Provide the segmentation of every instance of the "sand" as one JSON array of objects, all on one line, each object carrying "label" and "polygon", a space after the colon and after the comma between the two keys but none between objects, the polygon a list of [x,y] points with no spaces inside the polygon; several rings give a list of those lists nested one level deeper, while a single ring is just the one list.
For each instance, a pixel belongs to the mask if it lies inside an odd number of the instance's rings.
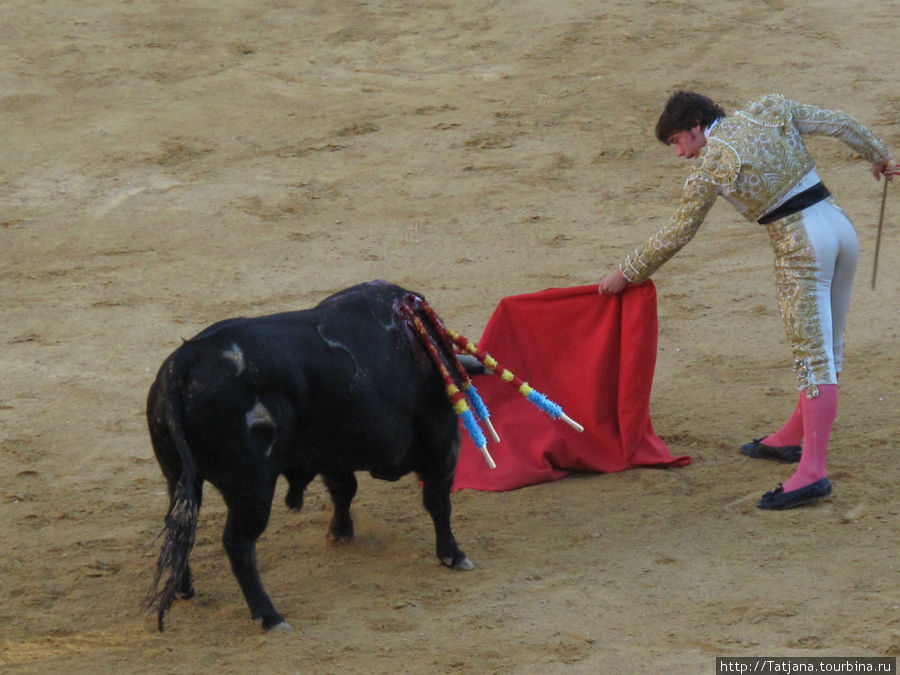
[{"label": "sand", "polygon": [[265,634],[252,622],[221,547],[223,502],[209,489],[193,555],[198,597],[174,604],[163,635],[145,608],[166,504],[165,486],[149,442],[142,406],[156,369],[178,343],[217,319],[309,307],[332,292],[362,281],[385,278],[422,293],[452,327],[476,339],[500,297],[548,288],[596,283],[633,246],[665,223],[689,166],[653,139],[652,128],[668,93],[681,86],[706,92],[729,109],[768,91],[848,111],[900,148],[895,3],[803,2],[556,1],[372,2],[11,0],[2,4],[0,302],[0,671],[21,673],[122,672],[484,673],[714,672],[716,655],[897,655],[900,648],[897,548],[898,328],[898,194],[889,193],[877,287],[869,288],[881,191],[861,159],[836,139],[811,140],[822,176],[859,228],[862,253],[848,331],[847,362],[829,460],[834,497],[814,507],[773,514],[755,509],[757,497],[790,476],[792,468],[740,456],[739,444],[774,430],[795,404],[791,357],[777,316],[767,235],[721,201],[691,244],[658,273],[660,344],[651,408],[655,428],[674,453],[692,456],[690,467],[580,476],[505,493],[455,492],[453,528],[477,570],[461,574],[440,567],[433,554],[433,535],[414,476],[389,484],[360,475],[355,543],[337,548],[324,540],[330,509],[322,482],[313,483],[299,515],[283,507],[283,482],[258,552],[264,582],[293,631]]}]

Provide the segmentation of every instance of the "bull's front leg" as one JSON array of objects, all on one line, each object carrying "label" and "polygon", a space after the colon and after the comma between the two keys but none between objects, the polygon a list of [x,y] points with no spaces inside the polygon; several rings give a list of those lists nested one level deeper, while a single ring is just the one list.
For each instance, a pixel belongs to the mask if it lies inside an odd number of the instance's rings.
[{"label": "bull's front leg", "polygon": [[458,571],[468,571],[474,569],[474,564],[467,558],[465,553],[459,548],[452,531],[450,523],[451,510],[450,491],[452,478],[428,476],[422,475],[423,487],[423,501],[425,506],[432,518],[436,537],[436,551],[440,562],[446,566]]},{"label": "bull's front leg", "polygon": [[340,473],[323,475],[323,480],[330,494],[334,507],[334,511],[327,535],[328,540],[337,543],[348,543],[354,538],[354,528],[350,510],[351,503],[357,491],[358,485],[354,472],[344,472]]},{"label": "bull's front leg", "polygon": [[285,503],[290,509],[300,511],[303,505],[304,495],[305,490],[310,482],[314,479],[315,474],[300,470],[283,471],[290,487],[285,498]]}]

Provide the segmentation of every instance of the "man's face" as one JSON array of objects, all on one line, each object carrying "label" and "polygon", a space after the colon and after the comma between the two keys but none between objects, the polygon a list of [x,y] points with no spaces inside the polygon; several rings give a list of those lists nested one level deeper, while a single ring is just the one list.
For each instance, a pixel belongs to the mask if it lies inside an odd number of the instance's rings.
[{"label": "man's face", "polygon": [[707,139],[702,125],[698,125],[691,129],[678,132],[672,135],[669,140],[669,145],[673,146],[677,156],[686,159],[692,159],[698,157],[702,148],[706,145]]}]

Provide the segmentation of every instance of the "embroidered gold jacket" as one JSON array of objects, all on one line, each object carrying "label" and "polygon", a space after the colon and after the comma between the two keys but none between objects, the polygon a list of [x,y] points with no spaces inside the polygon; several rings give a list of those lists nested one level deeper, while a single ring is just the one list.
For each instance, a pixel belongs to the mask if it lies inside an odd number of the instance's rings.
[{"label": "embroidered gold jacket", "polygon": [[801,140],[801,134],[819,134],[837,137],[871,162],[892,160],[890,151],[870,130],[845,113],[793,102],[777,94],[770,94],[748,104],[745,109],[720,119],[710,134],[706,145],[701,152],[699,165],[686,180],[679,204],[669,224],[628,255],[620,266],[628,281],[639,282],[648,278],[665,262],[677,253],[694,235],[718,196],[722,196],[750,221],[755,221],[780,203],[795,185],[816,166]]}]

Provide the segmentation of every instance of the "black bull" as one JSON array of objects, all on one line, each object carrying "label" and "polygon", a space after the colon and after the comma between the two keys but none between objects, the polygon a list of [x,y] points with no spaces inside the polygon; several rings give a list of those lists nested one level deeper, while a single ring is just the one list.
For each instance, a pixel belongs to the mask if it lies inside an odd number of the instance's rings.
[{"label": "black bull", "polygon": [[268,522],[277,479],[282,474],[288,482],[287,507],[301,509],[305,487],[320,473],[333,501],[334,513],[326,536],[335,542],[353,539],[350,505],[358,487],[354,471],[368,471],[376,478],[394,480],[413,471],[422,479],[424,505],[434,521],[437,557],[446,566],[463,571],[474,567],[454,539],[450,523],[450,491],[459,452],[459,427],[440,374],[397,306],[417,296],[397,286],[375,281],[337,293],[311,309],[255,318],[230,319],[214,324],[180,346],[164,361],[150,390],[147,405],[148,424],[155,454],[168,483],[169,501],[164,539],[150,601],[158,605],[158,629],[163,630],[165,613],[176,597],[191,598],[194,592],[188,558],[193,545],[204,480],[219,489],[228,509],[222,544],[253,616],[266,629],[287,625],[264,590],[257,567],[255,545]]}]

